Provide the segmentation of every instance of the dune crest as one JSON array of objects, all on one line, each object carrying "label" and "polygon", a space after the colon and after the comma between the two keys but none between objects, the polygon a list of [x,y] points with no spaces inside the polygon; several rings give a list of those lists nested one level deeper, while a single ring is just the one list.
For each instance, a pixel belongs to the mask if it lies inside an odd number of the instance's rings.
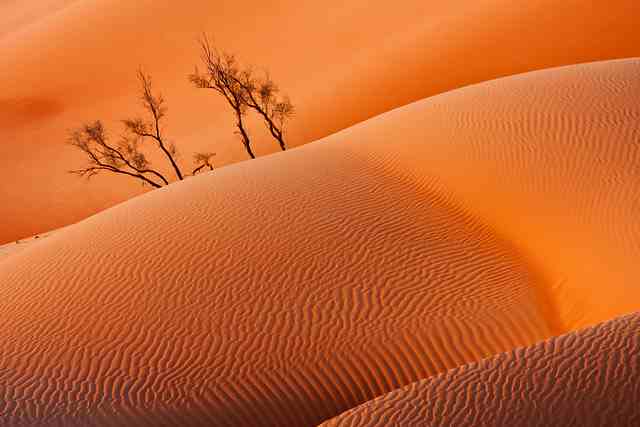
[{"label": "dune crest", "polygon": [[145,194],[58,232],[0,263],[0,409],[5,425],[170,425],[178,420],[191,425],[315,425],[385,393],[447,370],[639,309],[640,293],[629,278],[638,277],[638,195],[640,60],[625,60],[566,67],[497,80],[443,94],[400,108],[305,147],[224,168]]}]

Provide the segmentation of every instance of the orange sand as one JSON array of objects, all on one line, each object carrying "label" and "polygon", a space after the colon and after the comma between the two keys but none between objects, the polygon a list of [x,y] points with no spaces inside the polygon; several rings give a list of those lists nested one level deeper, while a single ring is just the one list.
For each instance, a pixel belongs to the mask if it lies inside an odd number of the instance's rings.
[{"label": "orange sand", "polygon": [[[640,60],[624,60],[568,67],[515,76],[460,89],[411,104],[292,151],[237,164],[137,197],[56,233],[0,260],[0,409],[3,425],[316,425],[362,403],[406,385],[465,364],[640,309],[638,208],[640,147]],[[592,384],[606,411],[623,396],[638,402],[637,341],[637,320],[629,318],[559,340],[548,359],[561,365],[560,353],[582,357],[590,344],[604,346],[588,360],[608,370],[568,380],[566,393]],[[522,367],[501,370],[501,364],[514,365],[545,362],[535,356],[544,346],[478,365],[478,376],[495,369],[512,379]],[[444,377],[446,386],[474,387],[464,370]],[[486,409],[498,419],[513,399],[487,399]],[[637,409],[624,402],[614,408],[629,417],[637,417]],[[620,372],[605,362],[624,360]],[[557,386],[541,405],[561,395]],[[568,366],[578,374],[580,360]],[[531,390],[544,394],[544,383]],[[403,396],[397,410],[405,412]]]},{"label": "orange sand", "polygon": [[[190,87],[185,76],[192,71],[197,55],[195,40],[201,31],[209,31],[220,46],[238,53],[243,60],[269,69],[278,83],[293,97],[298,113],[289,133],[292,146],[307,143],[395,107],[454,88],[500,76],[559,65],[640,55],[640,32],[636,21],[640,8],[637,0],[617,0],[596,2],[541,0],[515,2],[503,0],[454,1],[410,0],[389,3],[364,0],[311,2],[276,0],[265,2],[214,2],[207,0],[185,0],[180,2],[95,0],[5,0],[0,6],[0,193],[2,197],[0,244],[72,223],[142,191],[139,185],[114,177],[98,178],[90,185],[64,173],[82,161],[72,149],[62,145],[68,130],[88,119],[103,118],[117,136],[117,121],[136,111],[135,71],[141,64],[151,73],[166,96],[170,110],[168,131],[181,147],[185,163],[193,150],[218,151],[217,164],[226,164],[247,158],[234,136],[231,117],[222,101]],[[260,155],[278,150],[275,144],[264,137],[261,126],[251,126]]]},{"label": "orange sand", "polygon": [[640,407],[636,399],[640,392],[637,368],[640,364],[640,313],[607,322],[592,328],[553,339],[526,349],[517,349],[480,363],[459,368],[437,377],[414,384],[371,401],[321,426],[348,427],[434,426],[438,425],[459,426],[634,426],[640,424]]}]

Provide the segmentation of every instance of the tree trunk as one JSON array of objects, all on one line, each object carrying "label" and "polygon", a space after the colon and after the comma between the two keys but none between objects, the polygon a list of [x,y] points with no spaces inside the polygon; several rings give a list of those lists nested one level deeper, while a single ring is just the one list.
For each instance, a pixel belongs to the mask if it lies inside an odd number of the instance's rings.
[{"label": "tree trunk", "polygon": [[255,156],[249,144],[245,142],[243,142],[244,145],[247,152],[252,159],[255,159]]},{"label": "tree trunk", "polygon": [[239,112],[238,114],[237,112],[238,123],[237,121],[237,126],[240,132],[241,137],[244,145],[247,152],[251,158],[251,159],[255,159],[255,156],[251,148],[250,144],[250,140],[248,135],[245,129],[243,124],[242,117]]}]

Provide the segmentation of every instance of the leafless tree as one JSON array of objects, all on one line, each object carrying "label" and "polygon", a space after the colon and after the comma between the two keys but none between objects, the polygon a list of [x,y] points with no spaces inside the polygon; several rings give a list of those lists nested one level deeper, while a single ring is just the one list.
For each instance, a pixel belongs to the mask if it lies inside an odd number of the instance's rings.
[{"label": "leafless tree", "polygon": [[203,35],[199,42],[201,50],[201,58],[205,71],[201,74],[198,69],[190,77],[191,82],[198,88],[204,88],[213,89],[224,97],[235,113],[237,121],[236,125],[244,146],[251,158],[255,158],[251,146],[251,142],[246,130],[244,119],[248,109],[254,110],[263,120],[270,133],[277,141],[282,151],[286,150],[284,135],[285,122],[293,116],[294,108],[288,97],[279,97],[279,89],[267,73],[264,78],[256,78],[251,67],[240,67],[234,55],[223,53],[212,47],[207,36]]},{"label": "leafless tree", "polygon": [[[141,102],[147,114],[147,119],[138,117],[122,120],[125,132],[116,143],[112,143],[102,122],[98,120],[94,122],[85,124],[79,128],[72,131],[67,142],[87,155],[87,166],[69,172],[89,178],[101,172],[105,171],[128,176],[140,180],[142,184],[157,188],[167,185],[171,182],[160,170],[153,168],[151,162],[141,149],[146,141],[152,141],[170,165],[177,179],[182,180],[187,176],[182,171],[177,162],[178,153],[174,144],[167,141],[164,136],[162,129],[162,122],[166,116],[167,110],[164,99],[161,94],[154,94],[150,76],[142,71],[138,71],[138,76],[141,87]],[[194,158],[196,166],[191,175],[194,175],[206,168],[213,170],[211,159],[215,153],[195,153]]]},{"label": "leafless tree", "polygon": [[238,81],[243,90],[246,105],[260,115],[270,133],[277,141],[282,151],[286,150],[284,138],[284,130],[285,122],[294,114],[294,108],[290,100],[287,96],[279,97],[279,89],[267,73],[263,79],[253,77],[251,72],[245,71],[241,76],[242,80]]},{"label": "leafless tree", "polygon": [[245,78],[242,75],[243,71],[240,69],[234,56],[224,53],[219,52],[211,46],[206,35],[200,40],[201,54],[201,60],[206,70],[202,73],[196,68],[194,73],[189,76],[190,81],[198,88],[205,89],[211,89],[223,96],[234,112],[236,119],[237,132],[240,136],[245,149],[251,158],[255,158],[251,145],[251,141],[246,128],[244,120],[247,110],[247,103],[245,97],[244,90],[239,82]]},{"label": "leafless tree", "polygon": [[175,145],[165,142],[161,129],[160,122],[166,115],[167,110],[163,96],[160,94],[155,95],[152,90],[152,84],[150,76],[139,70],[138,76],[141,86],[141,100],[142,104],[149,116],[149,120],[145,120],[141,118],[128,119],[122,120],[126,130],[135,140],[144,140],[146,137],[156,143],[158,147],[171,165],[176,177],[180,180],[185,179],[176,162],[177,151]]},{"label": "leafless tree", "polygon": [[170,182],[159,172],[150,168],[150,164],[145,155],[139,149],[138,141],[132,141],[124,138],[116,144],[111,144],[101,121],[91,122],[71,132],[68,143],[85,153],[87,157],[88,163],[84,168],[68,171],[81,176],[91,177],[103,171],[107,171],[132,177],[141,180],[143,185],[147,184],[157,189]]}]

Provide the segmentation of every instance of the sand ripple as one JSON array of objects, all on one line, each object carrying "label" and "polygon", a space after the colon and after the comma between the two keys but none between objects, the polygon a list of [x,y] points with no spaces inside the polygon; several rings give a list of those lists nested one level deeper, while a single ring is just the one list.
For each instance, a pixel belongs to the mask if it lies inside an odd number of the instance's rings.
[{"label": "sand ripple", "polygon": [[450,425],[455,426],[634,426],[640,425],[640,409],[637,399],[640,394],[638,379],[640,363],[640,315],[634,314],[604,323],[594,327],[549,340],[532,347],[514,350],[476,364],[464,366],[431,379],[412,384],[360,406],[321,426],[327,427],[422,426]]},{"label": "sand ripple", "polygon": [[[378,396],[436,374],[634,310],[640,306],[637,285],[640,228],[638,224],[640,105],[640,61],[628,60],[556,69],[481,84],[415,103],[299,149],[232,166],[138,197],[59,232],[0,261],[0,425],[316,425]],[[622,348],[632,358],[636,347]],[[624,375],[638,375],[630,366]]]}]

